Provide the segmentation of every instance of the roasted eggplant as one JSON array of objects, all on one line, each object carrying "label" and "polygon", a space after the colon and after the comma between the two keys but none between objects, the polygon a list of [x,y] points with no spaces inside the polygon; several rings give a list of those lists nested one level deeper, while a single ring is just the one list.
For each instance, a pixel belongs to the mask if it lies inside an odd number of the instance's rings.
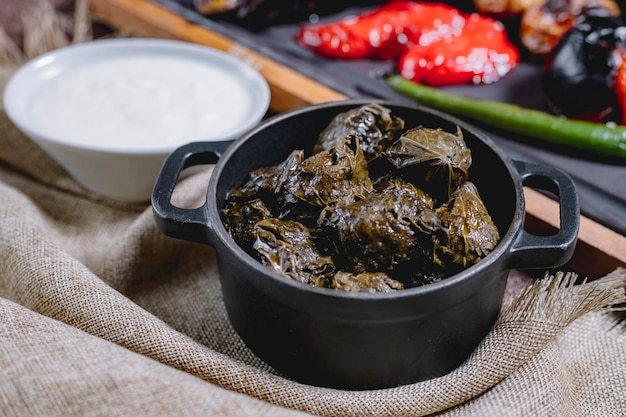
[{"label": "roasted eggplant", "polygon": [[621,123],[620,108],[616,91],[616,76],[623,59],[622,56],[626,50],[626,23],[623,16],[611,16],[599,9],[580,17],[573,26],[560,40],[552,51],[545,59],[543,75],[543,88],[547,100],[556,112],[571,118],[584,119],[599,122],[614,122]]},{"label": "roasted eggplant", "polygon": [[599,12],[606,15],[618,16],[620,12],[620,7],[616,1],[612,0],[527,0],[527,6],[522,15],[520,26],[520,39],[523,45],[533,54],[542,55],[549,53],[559,41],[563,35],[573,27],[577,19],[588,14],[595,14]]},{"label": "roasted eggplant", "polygon": [[[186,5],[205,15],[209,15],[214,19],[229,21],[252,30],[261,30],[273,25],[298,22],[316,18],[320,16],[338,12],[350,6],[354,6],[354,2],[343,0],[326,1],[304,0],[293,0],[289,1],[277,0],[177,0],[178,2]],[[384,2],[383,0],[361,0],[358,5],[365,6]]]}]

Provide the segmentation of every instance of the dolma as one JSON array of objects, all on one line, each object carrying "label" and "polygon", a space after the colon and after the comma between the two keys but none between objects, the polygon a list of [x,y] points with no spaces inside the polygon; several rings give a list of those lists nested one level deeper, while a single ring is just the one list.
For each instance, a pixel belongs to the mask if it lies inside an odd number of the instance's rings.
[{"label": "dolma", "polygon": [[314,236],[310,229],[298,222],[290,220],[281,220],[273,218],[269,218],[260,221],[255,225],[254,232],[256,239],[253,247],[259,256],[262,263],[277,272],[294,280],[315,286],[325,286],[335,273],[335,266],[333,260],[328,256],[323,256],[317,249],[313,240]]},{"label": "dolma", "polygon": [[304,152],[301,150],[295,150],[289,154],[287,158],[278,164],[273,166],[259,168],[249,173],[245,182],[231,188],[228,196],[229,200],[239,201],[243,201],[256,198],[261,198],[268,206],[273,211],[277,211],[278,206],[284,198],[286,184],[289,182],[297,170],[299,165],[304,159]]},{"label": "dolma", "polygon": [[[469,177],[469,168],[472,162],[471,153],[463,138],[462,131],[458,127],[456,133],[451,133],[439,128],[428,128],[420,126],[403,133],[397,141],[385,151],[385,156],[397,169],[419,166],[418,174],[423,177],[424,186],[432,196],[441,201],[447,201],[454,192]],[[421,177],[418,181],[422,181]]]},{"label": "dolma", "polygon": [[[236,242],[264,265],[289,278],[309,285],[353,292],[387,292],[438,282],[477,262],[493,250],[499,241],[499,234],[474,184],[468,180],[472,158],[459,129],[454,133],[438,129],[419,127],[406,131],[395,140],[390,132],[399,125],[387,110],[373,103],[340,115],[325,130],[327,134],[317,145],[321,148],[306,158],[303,150],[295,150],[281,163],[252,171],[243,183],[235,185],[230,191],[222,214],[224,225]],[[362,121],[375,114],[384,115],[393,128],[367,130],[377,124]],[[362,125],[352,124],[359,114]]]},{"label": "dolma", "polygon": [[465,268],[476,263],[492,251],[499,242],[499,232],[487,210],[475,185],[469,181],[465,181],[453,195],[448,203],[437,209],[437,214],[447,231],[446,240],[436,242],[433,262],[442,266],[450,268],[450,263]]},{"label": "dolma", "polygon": [[367,272],[356,275],[344,271],[340,271],[335,274],[332,280],[329,287],[333,289],[351,292],[387,292],[400,290],[404,289],[404,285],[399,281],[392,279],[385,273],[380,272],[374,273]]},{"label": "dolma", "polygon": [[369,104],[338,114],[321,133],[312,151],[317,152],[334,148],[338,142],[347,136],[352,135],[356,136],[367,161],[379,156],[394,139],[396,132],[404,127],[404,120],[391,114],[390,110],[377,104]]},{"label": "dolma", "polygon": [[248,251],[251,249],[256,238],[254,234],[254,228],[257,222],[272,217],[272,213],[266,205],[261,199],[256,198],[245,202],[233,201],[228,201],[223,210],[223,217],[225,227],[230,234],[239,244],[243,248]]},{"label": "dolma", "polygon": [[283,211],[291,210],[297,212],[298,216],[308,218],[317,217],[323,208],[330,205],[349,203],[364,197],[373,191],[373,187],[369,175],[363,152],[358,145],[358,140],[353,136],[348,136],[339,141],[333,148],[319,152],[302,161],[292,173],[285,186],[285,193],[281,198]]},{"label": "dolma", "polygon": [[433,207],[433,200],[420,189],[399,179],[390,180],[389,186],[379,193],[373,193],[353,203],[334,206],[323,209],[317,225],[335,236],[348,268],[357,273],[372,271],[382,271],[393,269],[394,265],[408,260],[423,261],[428,259],[433,247],[433,234],[440,232],[441,225]]}]

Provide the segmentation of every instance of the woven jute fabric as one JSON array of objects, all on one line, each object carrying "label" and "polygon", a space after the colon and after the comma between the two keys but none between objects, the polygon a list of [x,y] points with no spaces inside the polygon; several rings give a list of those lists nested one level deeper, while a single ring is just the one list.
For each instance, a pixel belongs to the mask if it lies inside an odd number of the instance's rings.
[{"label": "woven jute fabric", "polygon": [[[222,302],[216,256],[210,246],[167,238],[158,231],[148,204],[127,204],[108,200],[84,189],[11,123],[0,110],[0,416],[288,416],[311,415],[334,417],[369,416],[622,416],[626,414],[626,326],[614,306],[625,302],[626,271],[619,269],[602,278],[574,286],[577,276],[558,273],[533,282],[518,291],[508,293],[501,317],[467,362],[446,376],[401,387],[368,391],[345,391],[304,385],[284,378],[258,359],[242,342],[230,325]],[[211,168],[187,177],[176,187],[175,202],[183,207],[202,204]],[[519,277],[513,270],[510,281]]]},{"label": "woven jute fabric", "polygon": [[[626,329],[618,314],[608,307],[625,301],[626,272],[620,269],[601,279],[574,286],[574,276],[559,274],[536,281],[508,299],[498,323],[463,366],[440,378],[395,388],[370,391],[344,391],[303,385],[282,377],[254,356],[231,328],[221,298],[215,254],[209,246],[167,238],[157,230],[148,204],[125,204],[111,201],[86,191],[13,126],[2,111],[0,115],[0,381],[0,416],[132,416],[171,415],[276,416],[306,413],[323,416],[344,416],[501,415],[617,416],[626,414]],[[187,177],[177,186],[175,198],[178,205],[192,205],[201,203],[211,169]]]}]

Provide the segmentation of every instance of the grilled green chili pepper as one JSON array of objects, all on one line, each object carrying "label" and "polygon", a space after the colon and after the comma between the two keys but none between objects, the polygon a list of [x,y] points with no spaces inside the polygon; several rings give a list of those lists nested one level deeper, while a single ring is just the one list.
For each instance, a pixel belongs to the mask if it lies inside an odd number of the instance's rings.
[{"label": "grilled green chili pepper", "polygon": [[555,143],[574,147],[610,156],[626,157],[626,126],[613,126],[556,116],[545,112],[523,108],[515,105],[491,101],[468,98],[416,83],[396,74],[388,74],[383,77],[393,89],[415,100],[424,105],[461,116],[468,117],[503,130],[528,136]]}]

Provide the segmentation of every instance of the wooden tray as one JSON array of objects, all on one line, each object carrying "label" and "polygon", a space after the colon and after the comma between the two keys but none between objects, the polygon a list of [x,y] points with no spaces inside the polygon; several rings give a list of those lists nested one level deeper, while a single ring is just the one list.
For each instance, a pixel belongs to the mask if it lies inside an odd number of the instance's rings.
[{"label": "wooden tray", "polygon": [[[252,63],[266,79],[269,83],[272,96],[270,107],[275,112],[283,112],[311,104],[344,99],[345,96],[303,75],[245,47],[234,40],[198,25],[193,24],[166,9],[147,0],[91,0],[91,11],[96,21],[100,21],[114,28],[122,30],[133,36],[178,39],[202,44],[234,54]],[[581,215],[579,239],[575,254],[568,264],[572,269],[592,279],[605,275],[620,266],[626,268],[626,237]],[[528,188],[525,192],[527,215],[526,228],[533,233],[542,234],[551,233],[559,227],[559,206],[554,200]]]}]

